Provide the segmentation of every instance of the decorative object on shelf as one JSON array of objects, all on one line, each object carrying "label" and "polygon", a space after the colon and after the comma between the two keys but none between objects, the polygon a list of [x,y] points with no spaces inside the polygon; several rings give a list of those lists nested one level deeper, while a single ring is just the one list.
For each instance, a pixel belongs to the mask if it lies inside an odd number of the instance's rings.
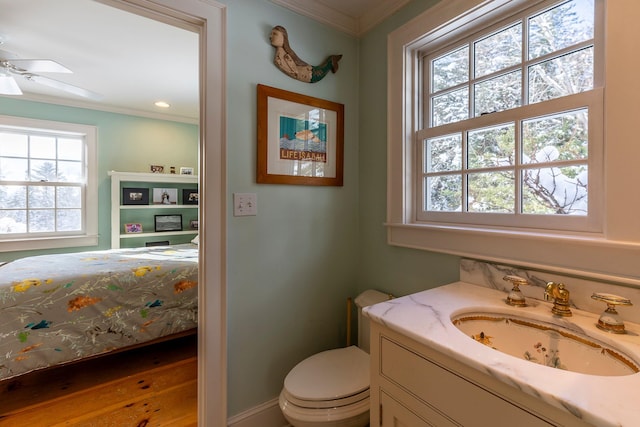
[{"label": "decorative object on shelf", "polygon": [[153,204],[173,205],[177,204],[178,197],[178,193],[176,188],[153,188]]},{"label": "decorative object on shelf", "polygon": [[167,246],[171,243],[167,240],[163,241],[153,241],[145,242],[145,247],[165,246]]},{"label": "decorative object on shelf", "polygon": [[125,233],[142,233],[143,229],[141,224],[139,223],[126,223],[125,226]]},{"label": "decorative object on shelf", "polygon": [[197,205],[199,201],[199,197],[198,190],[196,189],[183,189],[182,192],[182,198],[183,204],[188,205]]},{"label": "decorative object on shelf", "polygon": [[150,171],[153,173],[164,173],[164,166],[162,165],[150,165]]},{"label": "decorative object on shelf", "polygon": [[182,231],[182,214],[174,214],[172,215],[154,215],[155,229],[156,232],[173,231]]},{"label": "decorative object on shelf", "polygon": [[199,228],[198,225],[198,220],[191,220],[189,224],[190,228],[196,230]]},{"label": "decorative object on shelf", "polygon": [[122,205],[149,205],[149,188],[130,188],[122,187]]},{"label": "decorative object on shelf", "polygon": [[194,173],[194,168],[190,167],[180,167],[180,174],[185,175],[193,175]]},{"label": "decorative object on shelf", "polygon": [[257,183],[343,186],[344,105],[258,84],[257,89],[258,120]]},{"label": "decorative object on shelf", "polygon": [[271,32],[270,39],[271,45],[275,48],[274,65],[289,76],[300,81],[308,83],[314,83],[323,79],[330,72],[335,73],[338,69],[338,63],[343,55],[330,55],[324,62],[317,66],[313,66],[300,59],[290,46],[286,29],[281,26],[274,26]]},{"label": "decorative object on shelf", "polygon": [[176,167],[174,166],[170,166],[170,174],[176,174]]}]

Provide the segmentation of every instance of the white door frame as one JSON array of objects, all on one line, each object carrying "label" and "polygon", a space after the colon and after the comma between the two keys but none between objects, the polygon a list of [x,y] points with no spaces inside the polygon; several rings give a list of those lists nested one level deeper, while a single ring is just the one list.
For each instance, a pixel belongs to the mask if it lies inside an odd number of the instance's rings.
[{"label": "white door frame", "polygon": [[226,11],[225,6],[212,0],[97,0],[97,1],[163,22],[199,33],[200,118],[199,171],[200,188],[199,219],[200,253],[199,257],[198,382],[198,425],[204,427],[227,427],[226,328],[226,78]]}]

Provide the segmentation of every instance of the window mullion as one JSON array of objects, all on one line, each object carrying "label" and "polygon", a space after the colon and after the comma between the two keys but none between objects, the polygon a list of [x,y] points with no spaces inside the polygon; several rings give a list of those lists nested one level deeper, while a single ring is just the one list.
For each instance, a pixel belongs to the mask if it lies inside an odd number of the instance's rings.
[{"label": "window mullion", "polygon": [[522,120],[515,120],[515,133],[514,137],[515,151],[515,158],[514,162],[515,164],[514,177],[515,215],[517,216],[523,213],[523,198],[522,159]]}]

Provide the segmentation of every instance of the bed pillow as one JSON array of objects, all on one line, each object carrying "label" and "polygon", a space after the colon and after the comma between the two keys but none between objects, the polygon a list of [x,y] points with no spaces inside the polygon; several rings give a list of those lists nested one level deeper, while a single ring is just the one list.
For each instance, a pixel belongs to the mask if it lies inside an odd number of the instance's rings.
[{"label": "bed pillow", "polygon": [[199,245],[199,235],[196,235],[191,241],[191,243],[198,245]]}]

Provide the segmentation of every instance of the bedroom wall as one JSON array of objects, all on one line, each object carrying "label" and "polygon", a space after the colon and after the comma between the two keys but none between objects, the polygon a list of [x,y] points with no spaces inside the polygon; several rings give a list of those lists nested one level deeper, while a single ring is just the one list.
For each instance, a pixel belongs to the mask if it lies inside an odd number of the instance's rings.
[{"label": "bedroom wall", "polygon": [[[346,297],[354,295],[357,279],[358,202],[358,52],[356,39],[312,20],[289,11],[266,0],[227,0],[227,77],[228,220],[228,404],[230,417],[278,397],[285,376],[296,363],[316,352],[344,345],[346,316]],[[257,83],[345,104],[345,150],[344,187],[333,187],[256,184],[256,87]],[[302,59],[312,64],[319,64],[330,54],[343,54],[338,71],[313,84],[303,83],[287,76],[273,65],[274,50],[269,41],[270,29],[280,24],[287,29],[291,46]],[[259,215],[251,217],[235,217],[231,214],[233,192],[257,193]]]},{"label": "bedroom wall", "polygon": [[168,166],[191,166],[197,174],[198,158],[198,129],[197,125],[94,110],[0,97],[0,114],[39,119],[92,125],[98,127],[98,177],[99,207],[99,243],[97,247],[71,248],[64,250],[47,250],[0,253],[0,261],[8,261],[26,256],[49,253],[72,252],[83,250],[109,249],[111,245],[110,238],[110,179],[107,172],[111,170],[141,172],[148,172],[150,163]]}]

